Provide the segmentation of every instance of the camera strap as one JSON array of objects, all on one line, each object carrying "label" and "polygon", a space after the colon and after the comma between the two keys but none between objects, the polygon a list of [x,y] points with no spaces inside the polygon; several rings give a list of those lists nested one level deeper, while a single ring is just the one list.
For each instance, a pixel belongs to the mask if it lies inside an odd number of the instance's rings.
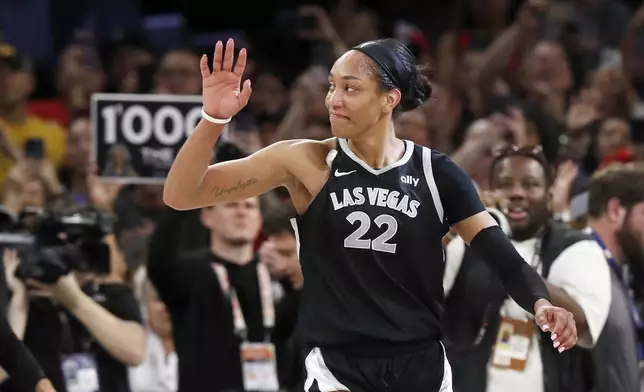
[{"label": "camera strap", "polygon": [[[268,341],[269,337],[269,333],[275,325],[275,307],[271,279],[270,275],[266,266],[259,261],[257,264],[257,274],[264,327],[267,332],[266,340]],[[231,302],[233,314],[234,332],[246,342],[247,336],[248,329],[245,318],[243,314],[235,288],[231,285],[226,267],[219,263],[214,263],[213,266],[224,294]]]}]

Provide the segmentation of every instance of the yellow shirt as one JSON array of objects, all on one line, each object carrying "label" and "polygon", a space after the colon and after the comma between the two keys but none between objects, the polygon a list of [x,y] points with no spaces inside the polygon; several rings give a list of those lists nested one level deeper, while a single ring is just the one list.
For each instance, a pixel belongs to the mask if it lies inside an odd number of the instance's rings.
[{"label": "yellow shirt", "polygon": [[[56,169],[60,168],[65,156],[66,150],[66,131],[55,123],[44,120],[38,117],[29,115],[25,121],[21,123],[11,123],[0,118],[0,130],[3,131],[10,143],[20,152],[24,151],[26,141],[31,138],[38,138],[43,140],[44,150],[45,157],[53,164]],[[9,172],[15,162],[3,154],[0,154],[0,189],[3,188]]]}]

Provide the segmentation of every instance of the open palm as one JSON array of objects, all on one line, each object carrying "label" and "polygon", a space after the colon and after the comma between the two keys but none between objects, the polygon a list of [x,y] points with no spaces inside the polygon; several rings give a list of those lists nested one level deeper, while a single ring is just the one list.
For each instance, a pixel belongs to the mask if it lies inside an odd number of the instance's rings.
[{"label": "open palm", "polygon": [[202,56],[200,63],[203,90],[202,96],[205,113],[217,119],[225,119],[233,116],[246,106],[251,94],[251,87],[250,80],[246,80],[242,87],[240,81],[246,65],[247,54],[245,49],[241,49],[235,64],[234,59],[234,40],[228,39],[224,52],[224,44],[220,40],[216,45],[213,59],[212,72],[209,67],[207,55]]}]

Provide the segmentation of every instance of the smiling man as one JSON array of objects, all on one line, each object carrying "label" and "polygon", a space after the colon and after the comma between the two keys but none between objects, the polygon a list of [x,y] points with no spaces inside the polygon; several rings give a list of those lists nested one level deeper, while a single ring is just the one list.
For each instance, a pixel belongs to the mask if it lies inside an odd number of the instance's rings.
[{"label": "smiling man", "polygon": [[[447,245],[444,284],[446,295],[446,344],[454,375],[454,391],[482,392],[486,391],[505,392],[520,390],[524,392],[541,392],[551,390],[584,391],[584,383],[578,350],[561,353],[549,343],[550,339],[536,330],[530,316],[508,297],[496,274],[465,247],[463,241],[457,238]],[[496,207],[508,220],[512,242],[518,252],[546,281],[553,303],[573,313],[579,333],[579,346],[593,348],[606,322],[610,304],[610,274],[600,247],[586,234],[573,231],[554,221],[549,207],[552,172],[539,148],[512,148],[499,152],[492,162],[490,178],[491,189],[498,197]]]}]

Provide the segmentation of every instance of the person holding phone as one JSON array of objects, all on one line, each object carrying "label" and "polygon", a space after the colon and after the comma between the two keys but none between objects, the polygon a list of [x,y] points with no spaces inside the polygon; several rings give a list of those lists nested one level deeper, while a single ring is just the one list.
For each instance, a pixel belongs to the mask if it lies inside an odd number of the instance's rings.
[{"label": "person holding phone", "polygon": [[[66,151],[66,131],[53,122],[49,122],[28,113],[27,108],[27,102],[34,89],[35,81],[32,73],[30,61],[19,55],[15,48],[7,45],[0,45],[0,191],[4,188],[9,172],[19,159],[25,155],[35,155],[40,157],[34,159],[46,160],[50,163],[55,171],[61,166]],[[37,143],[35,139],[41,140]]]}]

